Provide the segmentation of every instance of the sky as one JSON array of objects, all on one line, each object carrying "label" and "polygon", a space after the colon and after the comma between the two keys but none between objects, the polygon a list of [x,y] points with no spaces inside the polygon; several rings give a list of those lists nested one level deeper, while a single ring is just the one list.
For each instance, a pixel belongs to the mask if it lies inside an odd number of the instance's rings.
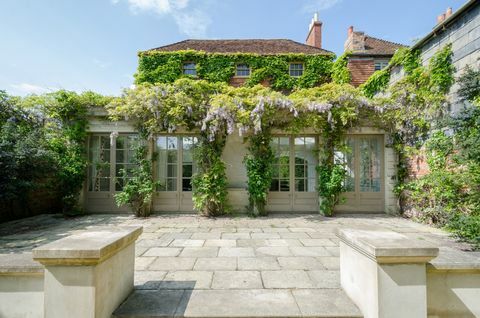
[{"label": "sky", "polygon": [[409,45],[429,32],[436,23],[436,17],[448,8],[458,9],[467,0],[0,0],[0,89],[14,95],[38,94],[63,89],[78,91],[92,90],[106,95],[120,95],[122,90],[131,86],[137,65],[137,52],[190,38],[211,39],[287,38],[304,43],[313,13],[317,11],[323,24],[323,48],[341,54],[349,25],[372,36]]}]

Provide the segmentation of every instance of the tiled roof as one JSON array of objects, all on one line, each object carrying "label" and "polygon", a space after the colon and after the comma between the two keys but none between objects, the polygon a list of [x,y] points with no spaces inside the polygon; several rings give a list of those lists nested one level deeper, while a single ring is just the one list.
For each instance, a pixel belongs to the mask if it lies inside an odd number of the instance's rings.
[{"label": "tiled roof", "polygon": [[211,53],[223,53],[227,54],[238,53],[254,53],[262,55],[286,54],[290,53],[317,54],[322,55],[333,54],[332,52],[290,40],[286,39],[234,39],[232,40],[186,40],[152,49],[149,51],[163,51],[167,52],[171,51],[190,50],[203,51]]},{"label": "tiled roof", "polygon": [[405,47],[405,45],[388,41],[381,39],[375,38],[365,34],[365,51],[354,51],[353,54],[364,55],[393,55],[397,49]]}]

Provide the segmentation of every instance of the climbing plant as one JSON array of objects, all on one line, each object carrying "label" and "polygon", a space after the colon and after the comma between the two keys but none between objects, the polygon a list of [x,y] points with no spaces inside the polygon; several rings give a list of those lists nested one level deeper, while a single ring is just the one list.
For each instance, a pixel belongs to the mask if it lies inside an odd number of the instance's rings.
[{"label": "climbing plant", "polygon": [[[247,53],[228,54],[210,53],[199,51],[188,50],[171,52],[149,51],[139,53],[139,65],[135,78],[137,84],[146,83],[171,83],[182,77],[193,77],[182,73],[183,62],[195,62],[198,78],[213,82],[221,82],[228,83],[235,74],[237,63],[247,64],[251,69],[251,75],[246,81],[246,86],[252,86],[267,81],[274,90],[291,90],[297,88],[304,88],[313,87],[330,81],[334,56],[333,54],[321,55],[295,54],[262,55]],[[304,64],[304,71],[301,77],[290,77],[288,64],[292,62]]]},{"label": "climbing plant", "polygon": [[350,83],[351,79],[351,76],[350,71],[348,67],[348,58],[350,57],[351,53],[352,52],[347,51],[337,58],[333,64],[332,69],[332,80],[334,83],[341,84],[346,84]]}]

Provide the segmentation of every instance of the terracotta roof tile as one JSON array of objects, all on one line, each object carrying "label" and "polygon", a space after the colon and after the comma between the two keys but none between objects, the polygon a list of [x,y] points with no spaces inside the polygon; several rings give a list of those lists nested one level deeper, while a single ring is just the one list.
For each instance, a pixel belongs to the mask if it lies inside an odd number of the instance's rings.
[{"label": "terracotta roof tile", "polygon": [[369,36],[370,35],[365,35],[365,51],[354,51],[353,53],[356,55],[393,55],[397,49],[407,46],[401,44],[392,42],[377,38]]},{"label": "terracotta roof tile", "polygon": [[262,55],[269,55],[295,53],[327,55],[333,53],[329,51],[286,39],[247,39],[243,40],[237,39],[231,40],[186,40],[152,49],[149,51],[160,51],[165,52],[185,50],[190,50],[203,51],[211,53],[222,53],[226,54],[241,53],[254,53]]}]

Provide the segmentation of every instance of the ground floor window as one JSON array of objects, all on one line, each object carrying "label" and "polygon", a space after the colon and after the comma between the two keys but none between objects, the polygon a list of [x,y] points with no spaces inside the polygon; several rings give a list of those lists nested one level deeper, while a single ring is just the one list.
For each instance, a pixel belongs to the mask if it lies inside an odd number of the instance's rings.
[{"label": "ground floor window", "polygon": [[346,140],[346,149],[340,151],[336,151],[335,155],[337,162],[345,164],[347,175],[345,181],[345,186],[348,192],[381,192],[382,188],[382,168],[381,159],[383,155],[381,146],[382,144],[381,136],[365,136],[360,135],[356,136],[349,136]]},{"label": "ground floor window", "polygon": [[115,191],[121,191],[128,180],[132,175],[132,170],[136,164],[134,164],[135,148],[139,142],[138,135],[134,134],[127,135],[121,135],[117,136],[115,144]]},{"label": "ground floor window", "polygon": [[197,143],[197,137],[191,136],[157,136],[155,145],[158,156],[158,161],[156,175],[156,180],[160,183],[157,187],[157,191],[177,191],[180,189],[185,192],[192,191],[191,179],[195,171],[195,167],[193,157],[193,152],[194,148]]},{"label": "ground floor window", "polygon": [[96,192],[105,191],[110,191],[110,170],[111,162],[110,139],[109,135],[93,135],[89,137],[88,148],[88,191]]},{"label": "ground floor window", "polygon": [[275,155],[275,160],[273,164],[273,177],[270,192],[287,192],[291,191],[300,192],[316,192],[316,167],[318,163],[318,156],[316,151],[317,147],[317,141],[316,137],[304,136],[278,136],[272,138],[271,146]]}]

